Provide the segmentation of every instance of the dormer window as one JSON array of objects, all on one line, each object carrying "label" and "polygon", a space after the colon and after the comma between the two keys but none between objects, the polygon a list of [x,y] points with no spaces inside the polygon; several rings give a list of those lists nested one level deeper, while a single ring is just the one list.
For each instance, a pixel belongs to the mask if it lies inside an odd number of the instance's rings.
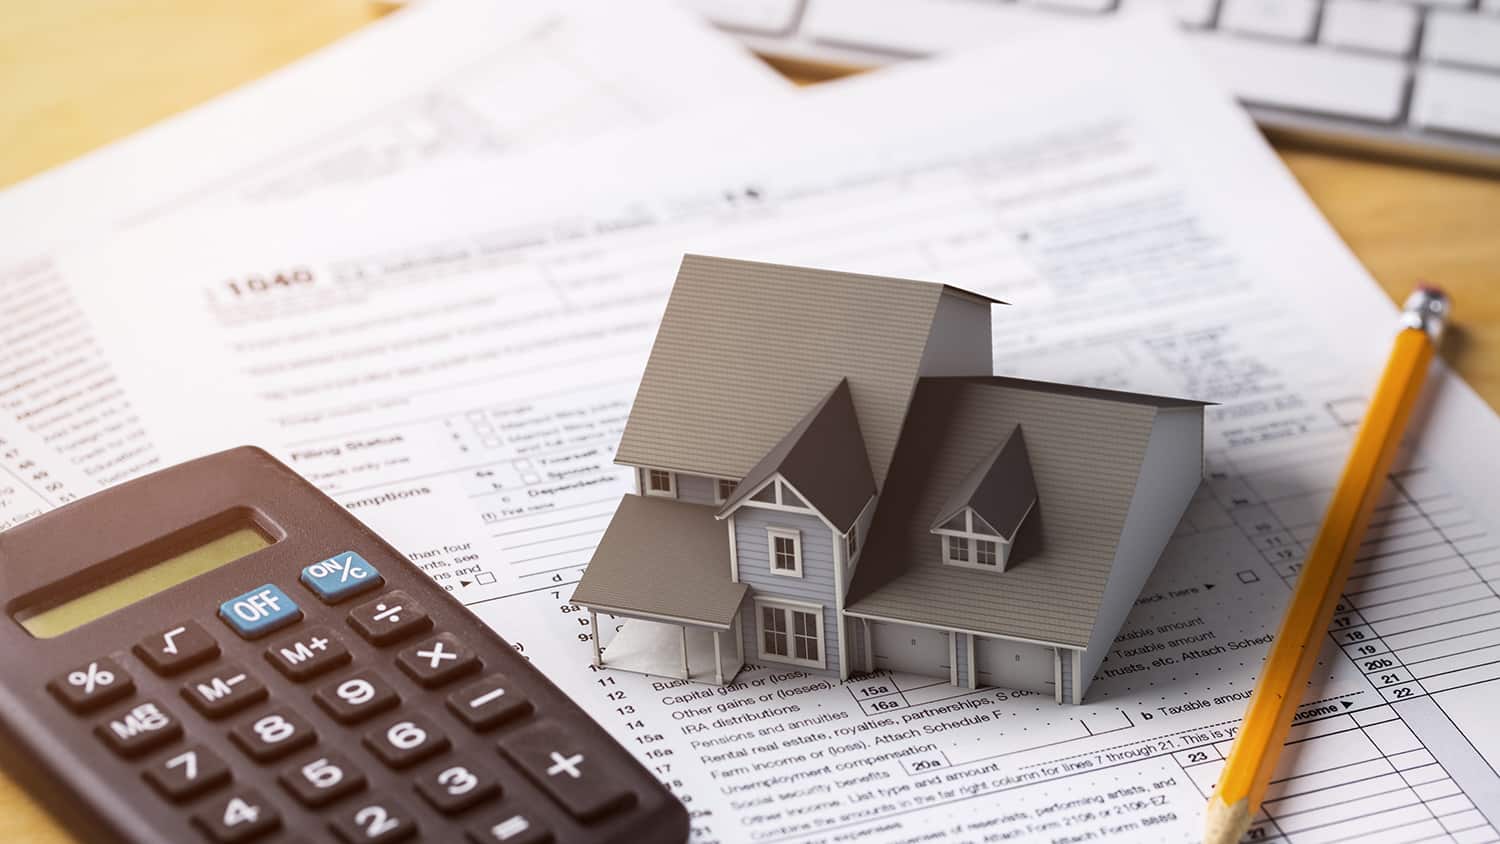
[{"label": "dormer window", "polygon": [[675,482],[675,473],[666,470],[654,469],[648,469],[646,473],[647,477],[646,490],[647,495],[666,497],[676,497]]},{"label": "dormer window", "polygon": [[737,487],[737,481],[730,479],[721,479],[716,480],[716,503],[721,504],[729,500],[733,495]]},{"label": "dormer window", "polygon": [[1009,562],[1013,543],[1021,526],[1037,505],[1038,493],[1021,429],[1017,426],[955,488],[938,513],[930,529],[942,544],[942,560],[945,564],[991,571],[1003,571]]},{"label": "dormer window", "polygon": [[748,498],[748,501],[776,505],[780,507],[792,509],[809,509],[809,506],[781,477],[777,476]]},{"label": "dormer window", "polygon": [[1011,542],[1001,536],[981,517],[969,507],[932,532],[940,537],[943,547],[943,559],[946,564],[991,570],[1003,570],[1008,559]]}]

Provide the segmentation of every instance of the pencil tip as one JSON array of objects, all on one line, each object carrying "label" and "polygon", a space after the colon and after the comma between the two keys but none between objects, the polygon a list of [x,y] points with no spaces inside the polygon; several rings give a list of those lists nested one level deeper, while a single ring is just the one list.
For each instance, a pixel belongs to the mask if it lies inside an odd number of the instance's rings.
[{"label": "pencil tip", "polygon": [[1231,804],[1225,804],[1217,794],[1210,798],[1205,813],[1205,823],[1204,844],[1237,844],[1250,829],[1250,816],[1248,798],[1242,798]]}]

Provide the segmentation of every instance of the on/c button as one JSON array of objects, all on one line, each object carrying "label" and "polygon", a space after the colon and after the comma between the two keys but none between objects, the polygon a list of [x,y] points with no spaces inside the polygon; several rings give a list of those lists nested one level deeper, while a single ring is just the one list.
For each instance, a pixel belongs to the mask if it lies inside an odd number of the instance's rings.
[{"label": "on/c button", "polygon": [[245,640],[258,638],[295,622],[301,618],[302,613],[295,603],[277,586],[268,583],[222,603],[218,613],[221,619]]}]

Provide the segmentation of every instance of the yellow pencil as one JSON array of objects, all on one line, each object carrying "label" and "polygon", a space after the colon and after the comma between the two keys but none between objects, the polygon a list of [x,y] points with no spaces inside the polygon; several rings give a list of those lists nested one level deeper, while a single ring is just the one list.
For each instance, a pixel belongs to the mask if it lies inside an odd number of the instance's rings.
[{"label": "yellow pencil", "polygon": [[1271,647],[1243,721],[1206,812],[1206,844],[1234,844],[1246,834],[1266,792],[1280,752],[1345,585],[1353,559],[1365,533],[1432,358],[1449,307],[1442,291],[1423,287],[1408,298],[1390,358],[1362,422],[1349,457],[1318,534],[1307,555],[1293,596]]}]

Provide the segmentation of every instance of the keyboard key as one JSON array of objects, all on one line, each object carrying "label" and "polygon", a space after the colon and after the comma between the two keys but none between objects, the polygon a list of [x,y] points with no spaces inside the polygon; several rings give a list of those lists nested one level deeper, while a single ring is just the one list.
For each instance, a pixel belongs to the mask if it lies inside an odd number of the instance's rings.
[{"label": "keyboard key", "polygon": [[1006,4],[1006,9],[983,3],[934,3],[929,0],[882,0],[878,4],[862,0],[813,0],[805,10],[799,32],[820,42],[890,53],[926,55],[1042,32],[1058,25],[1058,13],[1035,7]]},{"label": "keyboard key", "polygon": [[1047,7],[1072,11],[1094,13],[1103,13],[1113,10],[1116,4],[1115,0],[1021,0],[1021,2]]},{"label": "keyboard key", "polygon": [[358,554],[352,551],[346,551],[303,568],[299,580],[325,603],[334,604],[370,589],[376,588],[384,582],[378,571]]},{"label": "keyboard key", "polygon": [[497,779],[470,764],[462,762],[453,762],[437,768],[416,780],[415,787],[425,800],[437,810],[445,814],[458,814],[499,793],[501,789]]},{"label": "keyboard key", "polygon": [[401,651],[397,657],[397,663],[403,672],[422,686],[429,688],[437,687],[479,669],[482,664],[473,651],[451,633],[440,633]]},{"label": "keyboard key", "polygon": [[768,35],[781,35],[790,31],[801,7],[801,0],[689,0],[689,6],[718,26]]},{"label": "keyboard key", "polygon": [[316,734],[311,725],[291,710],[279,707],[238,725],[231,730],[230,737],[235,744],[255,761],[263,763],[274,761],[315,742]]},{"label": "keyboard key", "polygon": [[1433,9],[1427,18],[1422,41],[1421,57],[1428,60],[1500,70],[1500,17]]},{"label": "keyboard key", "polygon": [[278,587],[273,584],[265,584],[257,588],[224,602],[219,609],[219,617],[242,638],[253,639],[261,637],[296,622],[303,615],[297,605]]},{"label": "keyboard key", "polygon": [[1418,72],[1413,91],[1412,120],[1419,127],[1500,139],[1500,76],[1449,68],[1425,67]]},{"label": "keyboard key", "polygon": [[1323,113],[1387,123],[1396,122],[1403,113],[1407,68],[1402,60],[1291,45],[1227,38],[1186,30],[1187,37],[1216,76],[1238,97],[1256,104]]},{"label": "keyboard key", "polygon": [[283,770],[277,779],[302,805],[312,808],[319,808],[364,788],[366,781],[364,775],[343,755],[331,751],[295,763]]},{"label": "keyboard key", "polygon": [[46,686],[53,695],[75,713],[86,713],[123,698],[132,693],[134,686],[132,679],[116,662],[108,658],[99,658],[69,669],[51,679]]},{"label": "keyboard key", "polygon": [[633,802],[634,793],[618,784],[626,778],[612,776],[602,768],[597,747],[568,734],[552,722],[540,722],[508,734],[499,743],[500,751],[572,815],[584,821],[596,820]]},{"label": "keyboard key", "polygon": [[204,745],[194,744],[182,750],[172,753],[145,770],[143,776],[151,786],[167,799],[173,802],[183,802],[231,781],[230,769],[224,761]]},{"label": "keyboard key", "polygon": [[519,691],[505,675],[496,673],[464,686],[446,698],[448,708],[472,729],[478,731],[485,731],[529,713],[532,707],[528,699]]},{"label": "keyboard key", "polygon": [[198,623],[191,621],[183,621],[145,638],[134,646],[134,653],[158,674],[173,675],[204,663],[218,656],[220,649],[213,637]]},{"label": "keyboard key", "polygon": [[237,665],[230,663],[188,681],[181,689],[181,694],[200,714],[212,719],[226,717],[266,698],[267,692],[265,686]]},{"label": "keyboard key", "polygon": [[168,711],[155,701],[147,700],[138,703],[99,724],[94,730],[115,753],[128,758],[139,756],[177,739],[182,733],[181,723]]},{"label": "keyboard key", "polygon": [[314,699],[321,708],[341,724],[354,724],[395,707],[401,699],[395,689],[370,670],[362,670],[346,678],[326,684],[315,692]]},{"label": "keyboard key", "polygon": [[482,821],[468,828],[467,833],[469,840],[475,844],[541,844],[552,840],[551,835],[545,827],[533,820],[531,813],[515,807],[510,807],[492,813]]},{"label": "keyboard key", "polygon": [[216,844],[237,844],[257,839],[278,829],[281,823],[279,816],[256,789],[247,789],[238,790],[206,807],[192,817],[192,822]]},{"label": "keyboard key", "polygon": [[1377,2],[1373,0],[1330,0],[1325,4],[1319,40],[1332,46],[1374,51],[1394,55],[1408,55],[1413,48],[1419,21],[1419,13],[1417,7],[1400,3]]},{"label": "keyboard key", "polygon": [[362,743],[389,767],[399,769],[409,767],[449,748],[449,741],[430,720],[418,714],[405,714],[366,733]]},{"label": "keyboard key", "polygon": [[417,602],[401,590],[394,590],[366,603],[353,608],[348,617],[348,623],[366,639],[377,645],[387,645],[425,631],[431,627],[431,619]]},{"label": "keyboard key", "polygon": [[370,798],[343,812],[331,825],[337,837],[346,844],[388,844],[408,839],[417,832],[417,825],[410,815],[397,804],[373,794]]},{"label": "keyboard key", "polygon": [[1223,0],[1223,7],[1219,19],[1219,28],[1238,33],[1294,41],[1305,41],[1311,39],[1319,7],[1316,0]]},{"label": "keyboard key", "polygon": [[274,644],[267,649],[265,656],[272,665],[285,676],[297,682],[305,681],[347,664],[350,660],[350,653],[327,627],[310,627],[296,636]]},{"label": "keyboard key", "polygon": [[1172,14],[1180,25],[1198,28],[1205,28],[1212,25],[1217,7],[1217,0],[1173,0],[1170,4]]}]

